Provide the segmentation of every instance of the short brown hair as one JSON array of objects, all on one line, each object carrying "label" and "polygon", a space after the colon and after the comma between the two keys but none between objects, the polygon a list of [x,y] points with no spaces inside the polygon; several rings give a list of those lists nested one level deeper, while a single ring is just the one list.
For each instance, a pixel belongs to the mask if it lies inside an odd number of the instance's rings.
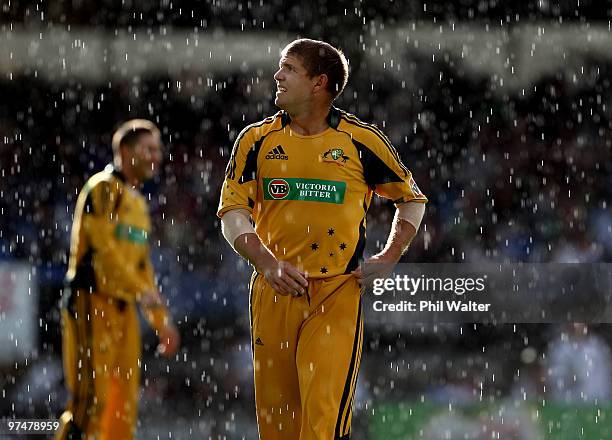
[{"label": "short brown hair", "polygon": [[134,147],[136,144],[140,135],[145,134],[150,134],[156,137],[160,137],[160,131],[154,123],[145,119],[132,119],[121,124],[112,136],[112,147],[114,155],[117,156],[120,154],[120,147],[123,146]]},{"label": "short brown hair", "polygon": [[344,89],[348,79],[348,63],[346,58],[342,51],[323,41],[308,39],[297,39],[290,43],[283,49],[282,54],[286,55],[289,54],[299,57],[307,71],[310,77],[317,75],[325,74],[328,79],[327,90],[332,96],[332,100],[336,99]]}]

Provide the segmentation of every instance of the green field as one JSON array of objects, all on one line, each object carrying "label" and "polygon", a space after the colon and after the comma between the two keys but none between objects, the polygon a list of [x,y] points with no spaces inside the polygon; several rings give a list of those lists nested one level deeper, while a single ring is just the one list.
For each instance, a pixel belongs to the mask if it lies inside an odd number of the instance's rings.
[{"label": "green field", "polygon": [[[416,402],[405,401],[377,405],[369,416],[369,439],[396,440],[424,439],[423,429],[432,418],[446,415],[472,421],[486,422],[494,419],[499,421],[509,403],[500,404],[461,406],[447,406]],[[540,438],[547,440],[603,440],[612,439],[612,405],[565,405],[545,403],[524,402],[522,406],[523,414],[539,428]],[[502,434],[499,438],[504,438]]]}]

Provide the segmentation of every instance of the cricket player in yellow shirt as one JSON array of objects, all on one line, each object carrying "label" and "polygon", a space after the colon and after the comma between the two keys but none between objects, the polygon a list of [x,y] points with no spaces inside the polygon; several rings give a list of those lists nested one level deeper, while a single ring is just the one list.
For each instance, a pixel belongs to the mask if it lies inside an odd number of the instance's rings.
[{"label": "cricket player in yellow shirt", "polygon": [[349,439],[351,430],[352,408],[363,342],[363,318],[360,287],[363,276],[360,267],[365,246],[366,214],[374,193],[393,201],[397,208],[385,249],[366,261],[395,264],[411,242],[422,220],[426,200],[386,136],[376,127],[332,106],[333,101],[342,91],[348,79],[347,61],[339,50],[321,41],[301,39],[288,44],[282,52],[278,70],[274,76],[277,86],[275,103],[281,110],[277,114],[245,128],[237,138],[227,169],[219,206],[223,234],[234,249],[256,267],[250,286],[250,310],[257,419],[261,439],[306,440]]},{"label": "cricket player in yellow shirt", "polygon": [[62,298],[62,344],[65,380],[71,395],[68,405],[61,417],[56,439],[128,440],[133,438],[136,426],[141,364],[141,338],[136,303],[140,303],[148,321],[158,333],[161,353],[169,357],[176,352],[179,342],[179,334],[157,289],[148,244],[151,226],[146,200],[138,190],[142,183],[157,173],[162,159],[160,133],[156,126],[148,120],[135,119],[123,123],[115,133],[112,140],[114,163],[90,178],[80,192],[76,206],[72,230],[69,266],[66,278],[69,284]]}]

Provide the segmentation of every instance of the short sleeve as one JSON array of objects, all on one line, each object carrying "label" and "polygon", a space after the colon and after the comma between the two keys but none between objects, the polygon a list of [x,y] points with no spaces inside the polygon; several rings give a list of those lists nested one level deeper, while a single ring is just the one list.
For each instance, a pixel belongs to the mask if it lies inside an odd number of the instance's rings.
[{"label": "short sleeve", "polygon": [[244,129],[235,142],[232,153],[227,166],[225,177],[221,191],[220,200],[217,215],[220,217],[229,210],[242,208],[252,212],[255,202],[257,194],[257,154],[255,134],[256,129],[251,126]]},{"label": "short sleeve", "polygon": [[392,145],[387,137],[379,130],[372,125],[361,129],[353,138],[353,143],[357,146],[364,171],[364,177],[367,184],[380,196],[391,200],[396,204],[408,202],[416,202],[427,203],[427,199],[418,186],[408,168],[403,164],[397,151]]},{"label": "short sleeve", "polygon": [[117,216],[116,212],[122,196],[122,185],[112,179],[94,182],[88,182],[82,192],[85,199],[83,205],[77,204],[77,208],[84,210],[77,228],[82,228],[93,251],[93,267],[98,288],[106,294],[125,300],[132,300],[149,287],[148,281],[144,279],[135,266],[134,262],[127,259],[117,240]]}]

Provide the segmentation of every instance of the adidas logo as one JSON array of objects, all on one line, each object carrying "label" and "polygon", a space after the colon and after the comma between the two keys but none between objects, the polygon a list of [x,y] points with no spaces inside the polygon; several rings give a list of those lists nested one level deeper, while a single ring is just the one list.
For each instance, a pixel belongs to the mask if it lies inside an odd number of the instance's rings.
[{"label": "adidas logo", "polygon": [[288,156],[281,145],[277,145],[274,149],[270,150],[266,156],[265,157],[266,159],[275,160],[288,160]]},{"label": "adidas logo", "polygon": [[258,337],[255,342],[256,345],[260,345],[262,346],[264,345],[261,339]]}]

